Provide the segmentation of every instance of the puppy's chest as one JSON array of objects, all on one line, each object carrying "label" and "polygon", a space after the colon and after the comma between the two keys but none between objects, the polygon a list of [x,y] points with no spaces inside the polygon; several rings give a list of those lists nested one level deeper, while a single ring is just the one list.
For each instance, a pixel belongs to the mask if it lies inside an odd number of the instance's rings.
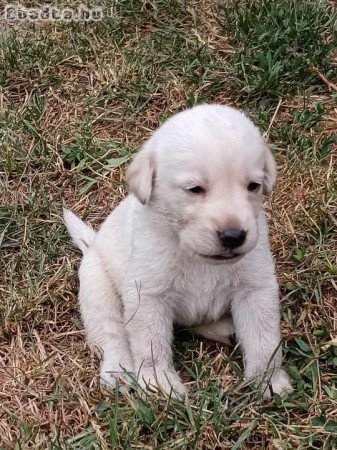
[{"label": "puppy's chest", "polygon": [[217,276],[213,274],[199,272],[195,273],[191,272],[181,273],[177,274],[172,285],[172,299],[174,303],[175,317],[175,323],[179,325],[188,326],[215,321],[224,315],[228,309],[232,296],[233,289],[229,280],[222,276]]}]

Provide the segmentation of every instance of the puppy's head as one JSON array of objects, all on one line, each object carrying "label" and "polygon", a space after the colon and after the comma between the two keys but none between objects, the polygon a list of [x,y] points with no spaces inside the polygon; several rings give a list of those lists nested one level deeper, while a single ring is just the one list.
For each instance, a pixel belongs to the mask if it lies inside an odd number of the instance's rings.
[{"label": "puppy's head", "polygon": [[257,129],[243,113],[229,107],[214,105],[201,105],[178,114],[170,119],[158,129],[135,157],[127,172],[127,178],[130,190],[144,206],[157,210],[178,233],[182,247],[207,261],[221,261],[234,262],[254,248],[258,237],[258,218],[262,205],[262,193],[271,191],[276,179],[276,166],[272,155]]}]

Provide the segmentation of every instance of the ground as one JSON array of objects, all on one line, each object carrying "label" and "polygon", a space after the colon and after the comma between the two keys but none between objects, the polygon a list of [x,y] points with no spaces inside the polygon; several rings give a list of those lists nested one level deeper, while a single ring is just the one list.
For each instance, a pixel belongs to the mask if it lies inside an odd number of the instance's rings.
[{"label": "ground", "polygon": [[[287,0],[189,1],[171,0],[102,0],[103,20],[85,23],[27,23],[2,21],[0,32],[0,187],[0,403],[0,447],[22,449],[135,449],[331,449],[337,447],[337,260],[337,210],[336,187],[337,96],[336,13],[334,2]],[[266,202],[272,248],[280,281],[284,359],[295,389],[289,397],[262,401],[253,389],[242,385],[242,363],[239,348],[218,345],[180,332],[175,338],[176,363],[190,391],[185,404],[160,395],[146,397],[101,391],[98,382],[98,360],[85,343],[77,302],[79,253],[73,248],[62,224],[61,211],[65,204],[96,227],[126,193],[125,167],[139,146],[161,122],[177,111],[205,101],[236,106],[246,111],[262,130],[278,162],[279,174],[276,190]]]}]

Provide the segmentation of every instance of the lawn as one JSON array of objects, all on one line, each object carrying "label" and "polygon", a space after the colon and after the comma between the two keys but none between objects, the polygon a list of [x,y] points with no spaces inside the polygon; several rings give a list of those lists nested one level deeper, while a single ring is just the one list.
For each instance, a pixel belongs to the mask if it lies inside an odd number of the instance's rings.
[{"label": "lawn", "polygon": [[[96,22],[57,22],[25,23],[0,21],[0,412],[0,449],[36,449],[330,449],[337,448],[337,33],[337,10],[334,2],[314,0],[193,0],[101,0],[104,18]],[[100,390],[98,379],[98,357],[86,346],[77,303],[79,252],[74,249],[62,223],[62,205],[66,205],[97,227],[127,192],[124,175],[127,163],[142,142],[165,119],[180,110],[204,102],[215,102],[243,108],[265,134],[280,168],[276,189],[266,203],[272,249],[276,262],[280,288],[285,366],[293,381],[295,392],[284,399],[261,400],[253,388],[243,386],[242,361],[238,347],[226,347],[180,332],[175,339],[176,364],[190,391],[185,404],[160,395],[147,397]]]}]

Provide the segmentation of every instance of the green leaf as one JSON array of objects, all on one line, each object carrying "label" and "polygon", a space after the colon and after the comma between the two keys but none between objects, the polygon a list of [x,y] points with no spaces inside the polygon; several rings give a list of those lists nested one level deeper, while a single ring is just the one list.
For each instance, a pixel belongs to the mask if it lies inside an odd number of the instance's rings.
[{"label": "green leaf", "polygon": [[145,424],[150,425],[155,421],[155,415],[153,411],[146,405],[139,400],[136,400],[135,402],[137,410],[138,413],[141,418]]},{"label": "green leaf", "polygon": [[324,385],[322,387],[324,391],[325,391],[329,398],[334,399],[332,400],[337,400],[337,389],[335,388],[331,388],[330,386]]},{"label": "green leaf", "polygon": [[119,167],[130,159],[130,155],[120,157],[107,159],[104,166],[106,167],[104,168],[115,168]]},{"label": "green leaf", "polygon": [[299,338],[295,338],[295,340],[299,348],[305,353],[310,353],[312,352],[310,346],[303,340]]},{"label": "green leaf", "polygon": [[331,148],[331,145],[336,142],[337,142],[337,136],[335,135],[333,135],[323,140],[317,150],[319,155],[322,157],[323,157],[327,156],[330,152]]},{"label": "green leaf", "polygon": [[291,378],[292,379],[296,381],[300,380],[302,377],[297,367],[293,366],[289,366],[287,369],[287,371],[289,375]]},{"label": "green leaf", "polygon": [[322,416],[315,416],[317,417],[313,417],[310,422],[312,427],[319,427],[329,432],[337,432],[337,422],[335,421],[328,421]]},{"label": "green leaf", "polygon": [[255,421],[252,425],[245,430],[244,431],[239,437],[235,444],[233,446],[231,450],[235,450],[239,449],[242,443],[248,438],[252,431],[255,426]]},{"label": "green leaf", "polygon": [[304,261],[303,260],[305,256],[306,250],[306,249],[304,246],[298,246],[293,249],[292,256],[293,261],[298,262]]},{"label": "green leaf", "polygon": [[107,411],[109,407],[107,403],[103,400],[101,400],[98,404],[96,408],[96,412],[99,418],[104,416],[106,411]]},{"label": "green leaf", "polygon": [[337,430],[337,422],[335,421],[329,421],[324,425],[324,429],[329,432],[335,432],[336,434]]},{"label": "green leaf", "polygon": [[310,424],[311,422],[311,426],[317,427],[321,427],[323,428],[326,421],[326,419],[322,416],[317,416],[312,418],[311,417]]},{"label": "green leaf", "polygon": [[29,131],[34,135],[39,136],[39,134],[32,124],[27,120],[23,118],[21,119],[23,123],[28,130]]}]

